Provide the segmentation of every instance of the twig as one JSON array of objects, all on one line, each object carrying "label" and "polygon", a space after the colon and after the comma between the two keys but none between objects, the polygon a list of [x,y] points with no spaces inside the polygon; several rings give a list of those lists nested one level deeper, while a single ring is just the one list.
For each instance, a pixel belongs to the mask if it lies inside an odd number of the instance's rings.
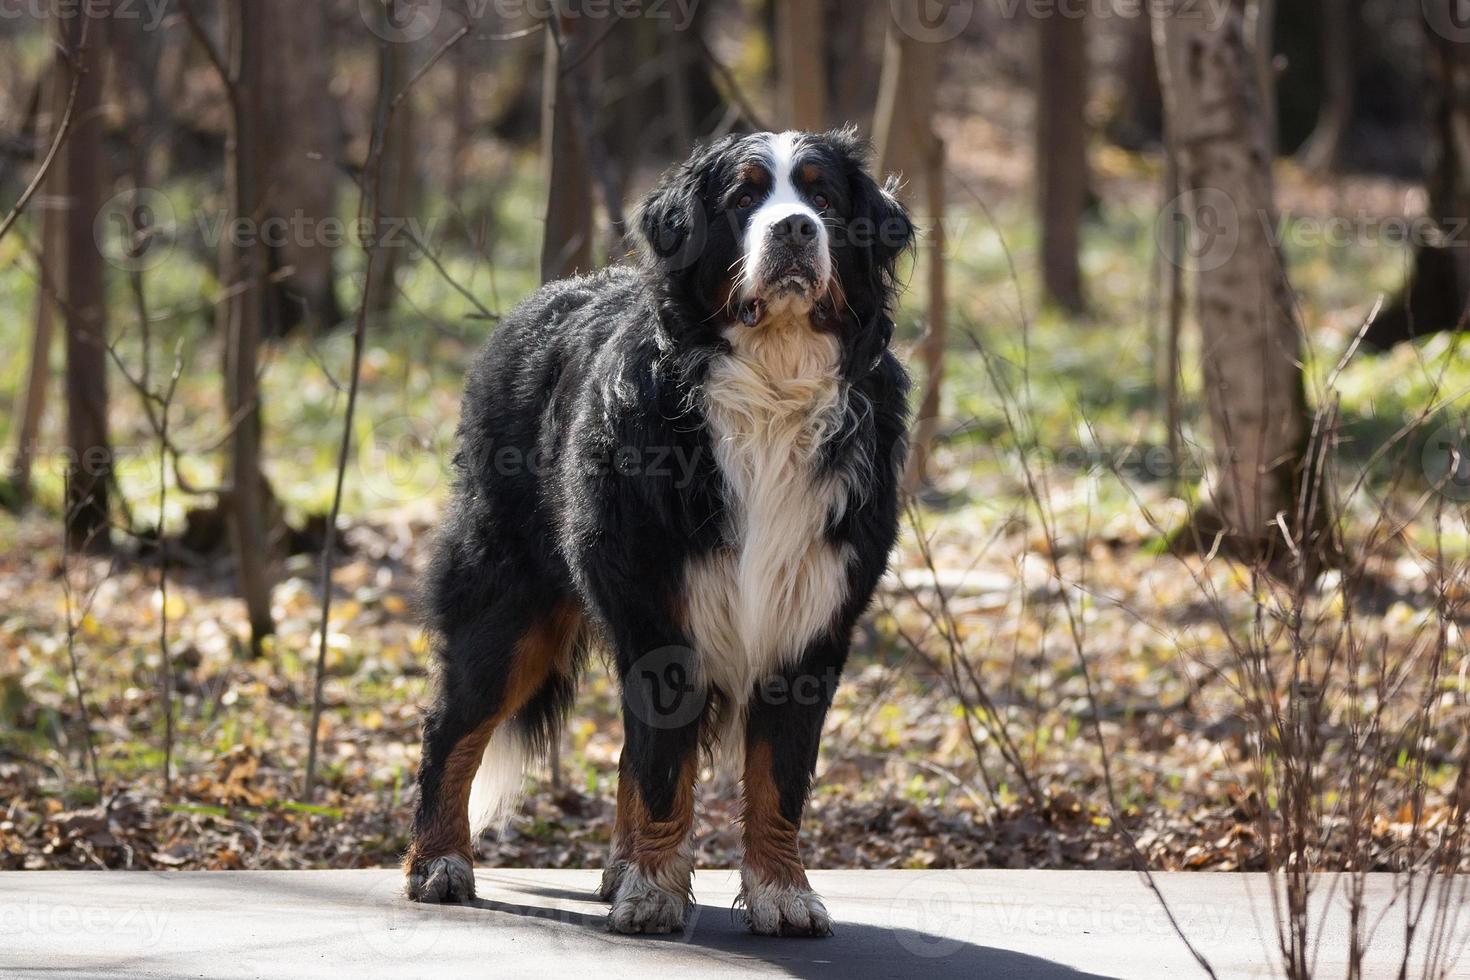
[{"label": "twig", "polygon": [[71,63],[72,79],[63,113],[47,153],[34,176],[0,226],[0,241],[9,232],[41,185],[56,159],[60,149],[70,133],[81,81],[84,71],[80,55],[86,48],[89,30],[93,15],[91,5],[84,5],[77,52],[63,52]]},{"label": "twig", "polygon": [[[104,799],[104,788],[99,769],[89,712],[76,649],[76,638],[79,627],[71,584],[71,547],[70,534],[64,529],[62,549],[62,585],[66,622],[66,647],[70,672],[83,731],[85,749],[98,799],[100,805]],[[81,612],[84,621],[91,603],[90,597]],[[63,498],[70,501],[69,477]],[[69,525],[69,521],[63,521],[63,528]]]},{"label": "twig", "polygon": [[187,28],[205,53],[225,89],[226,96],[233,109],[238,103],[238,89],[234,73],[229,69],[223,56],[201,24],[194,11],[190,0],[179,0],[180,9]]},{"label": "twig", "polygon": [[474,295],[451,276],[431,249],[420,238],[414,231],[405,224],[403,229],[409,238],[439,273],[442,279],[464,298],[477,308],[480,318],[489,321],[498,321],[502,316],[487,309]]},{"label": "twig", "polygon": [[[321,609],[314,678],[307,764],[302,797],[309,802],[313,798],[316,786],[319,733],[323,702],[327,640],[332,598],[331,578],[346,472],[352,446],[353,423],[360,386],[362,360],[367,331],[368,313],[378,249],[374,247],[375,240],[362,242],[366,261],[363,286],[354,326],[350,376],[332,505],[326,526],[320,564]],[[410,77],[404,88],[387,103],[375,125],[369,157],[372,178],[370,192],[367,184],[362,184],[358,211],[361,215],[365,199],[371,202],[370,227],[376,229],[381,217],[382,148],[394,114],[412,86],[427,70],[470,32],[466,25],[458,31],[428,59],[427,63]]]},{"label": "twig", "polygon": [[728,67],[715,56],[707,41],[702,35],[696,34],[695,38],[708,64],[723,83],[727,90],[726,94],[752,127],[760,131],[769,131],[773,128],[765,122],[760,113],[755,110],[739,84]]}]

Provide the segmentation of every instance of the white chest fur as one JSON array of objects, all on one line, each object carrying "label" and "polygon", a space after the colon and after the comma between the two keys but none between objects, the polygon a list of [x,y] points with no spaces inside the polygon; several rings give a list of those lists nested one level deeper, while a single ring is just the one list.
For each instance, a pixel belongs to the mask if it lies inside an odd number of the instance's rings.
[{"label": "white chest fur", "polygon": [[794,319],[754,328],[732,327],[733,352],[712,363],[704,390],[704,406],[717,462],[726,482],[730,520],[724,546],[689,567],[686,578],[688,623],[706,680],[725,693],[739,717],[756,683],[795,658],[829,624],[847,593],[847,551],[830,546],[824,530],[847,501],[847,488],[840,478],[818,474],[821,446],[843,417],[843,392],[837,373],[839,351],[835,337],[815,332],[807,321]]}]

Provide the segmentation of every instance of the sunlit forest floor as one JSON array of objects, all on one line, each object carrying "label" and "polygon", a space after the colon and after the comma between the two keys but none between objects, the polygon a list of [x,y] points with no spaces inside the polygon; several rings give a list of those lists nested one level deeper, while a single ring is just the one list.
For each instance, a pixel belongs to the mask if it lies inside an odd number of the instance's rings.
[{"label": "sunlit forest floor", "polygon": [[[1158,380],[1157,161],[1099,151],[1099,206],[1085,233],[1091,315],[1073,322],[1035,306],[1036,231],[1004,149],[971,150],[997,136],[956,127],[949,137],[958,163],[949,233],[954,327],[935,487],[910,526],[881,595],[861,631],[823,743],[804,846],[811,867],[1121,867],[1131,860],[1115,812],[1155,868],[1259,868],[1247,734],[1225,629],[1201,588],[1217,589],[1230,622],[1251,620],[1251,587],[1237,566],[1163,554],[1161,539],[1188,511],[1170,485],[1193,486],[1203,445],[1193,351],[1185,345],[1184,461],[1149,455],[1167,444]],[[405,269],[398,312],[372,322],[345,509],[347,554],[339,563],[329,640],[322,791],[301,803],[319,598],[314,555],[285,559],[273,600],[279,629],[263,659],[251,662],[227,559],[171,550],[167,602],[160,596],[158,556],[123,534],[115,559],[64,556],[59,543],[60,456],[41,457],[38,510],[0,522],[0,868],[80,867],[201,868],[357,867],[396,863],[406,844],[428,651],[413,616],[413,587],[447,475],[463,368],[490,325],[424,260]],[[1463,500],[1416,521],[1429,481],[1417,470],[1396,486],[1375,451],[1430,403],[1463,404],[1470,385],[1470,343],[1440,338],[1378,358],[1355,357],[1335,383],[1343,430],[1333,466],[1370,475],[1345,521],[1366,528],[1384,508],[1406,515],[1405,527],[1360,557],[1381,586],[1350,597],[1362,628],[1410,645],[1432,617],[1431,556],[1462,560],[1470,551]],[[620,728],[613,685],[594,663],[560,750],[556,782],[544,767],[504,837],[481,844],[487,862],[509,865],[600,867],[611,828]],[[263,372],[266,470],[289,519],[298,526],[330,505],[351,338],[341,331],[274,346]],[[465,210],[429,206],[424,225],[448,272],[496,312],[532,289],[538,240],[533,159],[504,159],[496,194]],[[178,344],[186,369],[174,420],[180,445],[208,446],[223,427],[216,341],[200,299],[212,286],[212,255],[187,243],[144,276],[155,321],[155,372]],[[1408,253],[1379,239],[1333,248],[1287,239],[1290,268],[1312,344],[1313,401],[1374,302],[1402,282]],[[976,736],[932,659],[947,654],[931,621],[932,561],[969,655],[1045,801],[1029,803],[983,730]],[[133,391],[114,381],[112,423],[133,528],[159,525],[158,452]],[[15,235],[0,250],[0,400],[12,404],[20,387],[35,286]],[[1413,209],[1410,189],[1373,181],[1313,184],[1288,169],[1281,180],[1284,209],[1298,217]],[[728,865],[738,858],[737,796],[728,777],[706,779],[697,839],[700,865]],[[164,612],[175,694],[174,783],[165,791],[159,619]],[[123,277],[116,277],[112,329],[129,364],[142,356]],[[1371,826],[1375,862],[1391,867],[1409,816],[1390,810]],[[93,785],[68,651],[68,615],[104,796]],[[185,529],[187,508],[209,505],[172,487],[162,521],[170,536]],[[1449,626],[1458,661],[1446,669],[1445,691],[1466,694],[1463,622]],[[205,209],[197,186],[167,187],[179,216]],[[921,270],[902,318],[905,348],[917,339]],[[208,485],[219,460],[204,452],[185,460],[190,477]],[[1026,471],[1040,475],[1050,533],[1026,489]],[[1102,732],[1119,811],[1109,805],[1094,718]],[[60,412],[51,412],[44,444],[63,444]],[[1446,760],[1457,733],[1426,734]]]}]

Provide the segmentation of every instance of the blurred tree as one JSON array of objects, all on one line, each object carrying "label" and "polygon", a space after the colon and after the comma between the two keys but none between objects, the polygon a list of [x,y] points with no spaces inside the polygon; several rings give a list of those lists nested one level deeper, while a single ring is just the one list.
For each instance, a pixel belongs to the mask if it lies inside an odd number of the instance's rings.
[{"label": "blurred tree", "polygon": [[1470,43],[1454,38],[1454,26],[1466,23],[1457,19],[1457,0],[1426,0],[1438,5],[1423,22],[1426,50],[1425,104],[1431,136],[1426,164],[1429,216],[1437,223],[1439,240],[1417,244],[1407,286],[1364,334],[1364,345],[1380,350],[1439,331],[1465,331],[1470,310],[1470,216]]},{"label": "blurred tree", "polygon": [[546,32],[543,95],[543,117],[542,136],[547,195],[541,265],[542,282],[549,282],[575,273],[592,271],[593,213],[592,183],[586,145],[579,123],[571,73],[584,68],[586,51],[579,18],[563,17]]},{"label": "blurred tree", "polygon": [[[259,401],[258,359],[265,318],[267,258],[260,234],[226,235],[221,239],[219,284],[224,294],[216,309],[224,345],[225,400],[231,430],[226,470],[227,484],[223,499],[228,515],[240,591],[250,623],[252,654],[262,654],[264,638],[274,633],[269,572],[272,537],[269,518],[271,496],[261,466],[262,425]],[[263,42],[276,30],[264,26],[262,12],[251,0],[237,0],[231,7],[232,53],[229,82],[231,93],[226,155],[226,191],[231,220],[250,222],[265,214],[264,192],[271,179],[268,161],[276,159],[274,142],[266,135],[276,123],[265,116],[266,50]]]},{"label": "blurred tree", "polygon": [[1085,299],[1079,260],[1082,218],[1087,204],[1088,184],[1086,103],[1088,78],[1085,7],[1070,11],[1061,5],[1037,16],[1036,180],[1041,228],[1042,283],[1045,299],[1073,314],[1084,311]]},{"label": "blurred tree", "polygon": [[102,255],[94,234],[94,220],[102,209],[107,181],[103,155],[104,117],[102,110],[103,68],[110,4],[103,0],[58,18],[60,37],[56,65],[64,86],[77,85],[70,130],[58,160],[61,170],[55,186],[64,199],[63,246],[57,282],[59,304],[66,318],[66,393],[68,444],[66,531],[71,549],[106,550],[109,546],[109,488],[114,478],[112,451],[108,434],[108,400],[106,336],[107,314]]},{"label": "blurred tree", "polygon": [[[33,320],[32,342],[24,387],[18,406],[14,453],[9,479],[15,504],[26,504],[32,493],[32,472],[51,374],[50,360],[56,321],[64,314],[56,305],[60,261],[65,245],[61,234],[64,228],[63,215],[57,208],[61,178],[60,168],[54,166],[42,185],[35,203],[40,229],[40,240],[36,255],[39,271]],[[58,59],[49,73],[40,98],[41,105],[36,116],[34,136],[38,160],[52,140],[65,110],[69,89],[64,68]]]},{"label": "blurred tree", "polygon": [[1354,112],[1354,84],[1353,30],[1354,22],[1352,0],[1317,0],[1321,35],[1324,91],[1315,129],[1297,154],[1300,164],[1309,171],[1320,172],[1334,171],[1341,165],[1347,136]]},{"label": "blurred tree", "polygon": [[1154,28],[1171,143],[1179,157],[1181,183],[1189,201],[1205,390],[1214,446],[1209,505],[1195,523],[1206,543],[1218,532],[1231,552],[1278,566],[1294,553],[1317,558],[1322,552],[1317,533],[1326,519],[1307,455],[1311,421],[1306,404],[1301,338],[1283,256],[1269,233],[1277,224],[1265,114],[1261,110],[1261,82],[1245,15],[1246,0],[1232,0],[1219,20],[1192,15],[1182,9],[1190,0],[1168,0],[1155,9]]},{"label": "blurred tree", "polygon": [[921,181],[926,192],[929,227],[927,238],[929,260],[927,325],[919,347],[926,377],[913,433],[905,487],[911,492],[919,492],[927,481],[929,456],[939,428],[947,330],[944,179],[945,171],[945,145],[934,127],[938,87],[945,46],[916,38],[916,31],[904,31],[900,17],[921,18],[926,0],[901,0],[908,5],[897,13],[888,30],[875,124],[878,175],[901,174]]},{"label": "blurred tree", "polygon": [[333,269],[334,244],[330,237],[323,235],[323,219],[335,217],[338,164],[341,149],[340,126],[336,104],[331,92],[332,50],[325,5],[317,3],[302,4],[294,0],[265,0],[257,3],[264,45],[276,63],[292,66],[290,71],[271,70],[263,75],[261,99],[266,118],[272,121],[271,142],[275,159],[265,194],[268,216],[286,222],[287,235],[268,246],[271,272],[290,272],[272,280],[268,332],[277,337],[301,322],[329,328],[341,319]]},{"label": "blurred tree", "polygon": [[887,19],[877,15],[885,9],[879,4],[853,3],[848,0],[826,0],[817,42],[825,48],[823,60],[826,69],[827,123],[838,125],[853,123],[869,128],[877,98],[881,71],[880,59],[884,41],[882,26]]},{"label": "blurred tree", "polygon": [[787,128],[806,131],[822,131],[827,123],[827,83],[825,26],[822,0],[777,0],[778,23],[775,31],[782,121]]},{"label": "blurred tree", "polygon": [[1278,64],[1276,54],[1276,45],[1278,10],[1275,0],[1245,0],[1243,11],[1247,48],[1253,56],[1257,74],[1258,108],[1262,116],[1268,159],[1274,160],[1278,154],[1280,129],[1277,87]]},{"label": "blurred tree", "polygon": [[718,5],[702,3],[691,6],[687,20],[664,17],[637,17],[618,22],[598,48],[602,64],[592,76],[599,81],[601,140],[608,149],[610,169],[624,195],[628,182],[646,156],[661,165],[672,159],[685,159],[695,141],[708,137],[732,121],[731,108],[715,81],[708,36],[711,13]]},{"label": "blurred tree", "polygon": [[472,143],[474,122],[472,82],[478,67],[474,60],[473,46],[461,43],[449,53],[452,75],[452,125],[446,191],[449,200],[457,206],[460,201],[464,187],[465,173]]},{"label": "blurred tree", "polygon": [[1148,4],[1142,4],[1138,16],[1125,21],[1124,57],[1119,70],[1119,92],[1117,101],[1103,126],[1106,136],[1121,147],[1131,150],[1140,150],[1157,146],[1162,142],[1163,124],[1163,106],[1153,45]]},{"label": "blurred tree", "polygon": [[[419,124],[412,98],[404,98],[394,111],[386,131],[381,136],[382,169],[378,188],[380,214],[387,219],[405,218],[413,213],[420,181],[417,136]],[[384,119],[388,105],[408,84],[418,43],[398,40],[379,43],[377,103],[373,119]],[[368,298],[368,309],[378,313],[390,311],[394,305],[398,290],[397,278],[404,251],[400,241],[375,247],[373,260],[378,264]],[[408,0],[388,0],[380,8],[383,17],[393,23],[401,22],[398,15],[387,8]]]}]

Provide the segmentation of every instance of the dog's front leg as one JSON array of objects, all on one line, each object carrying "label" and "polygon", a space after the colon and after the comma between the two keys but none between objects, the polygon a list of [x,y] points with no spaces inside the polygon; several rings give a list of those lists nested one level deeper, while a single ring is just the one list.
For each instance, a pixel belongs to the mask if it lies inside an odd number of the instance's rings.
[{"label": "dog's front leg", "polygon": [[667,933],[682,930],[692,899],[693,850],[691,838],[700,731],[705,711],[704,689],[697,684],[692,650],[674,644],[632,662],[623,674],[623,711],[626,743],[620,760],[618,806],[611,857],[600,892],[612,904],[607,928],[620,933]]},{"label": "dog's front leg", "polygon": [[750,705],[746,733],[746,755],[743,776],[744,806],[744,847],[741,900],[751,930],[761,935],[830,936],[833,924],[822,901],[809,884],[800,855],[799,837],[802,814],[809,794],[822,727],[846,653],[846,644],[828,640],[811,650],[796,668],[784,673],[780,683],[760,685]]}]

